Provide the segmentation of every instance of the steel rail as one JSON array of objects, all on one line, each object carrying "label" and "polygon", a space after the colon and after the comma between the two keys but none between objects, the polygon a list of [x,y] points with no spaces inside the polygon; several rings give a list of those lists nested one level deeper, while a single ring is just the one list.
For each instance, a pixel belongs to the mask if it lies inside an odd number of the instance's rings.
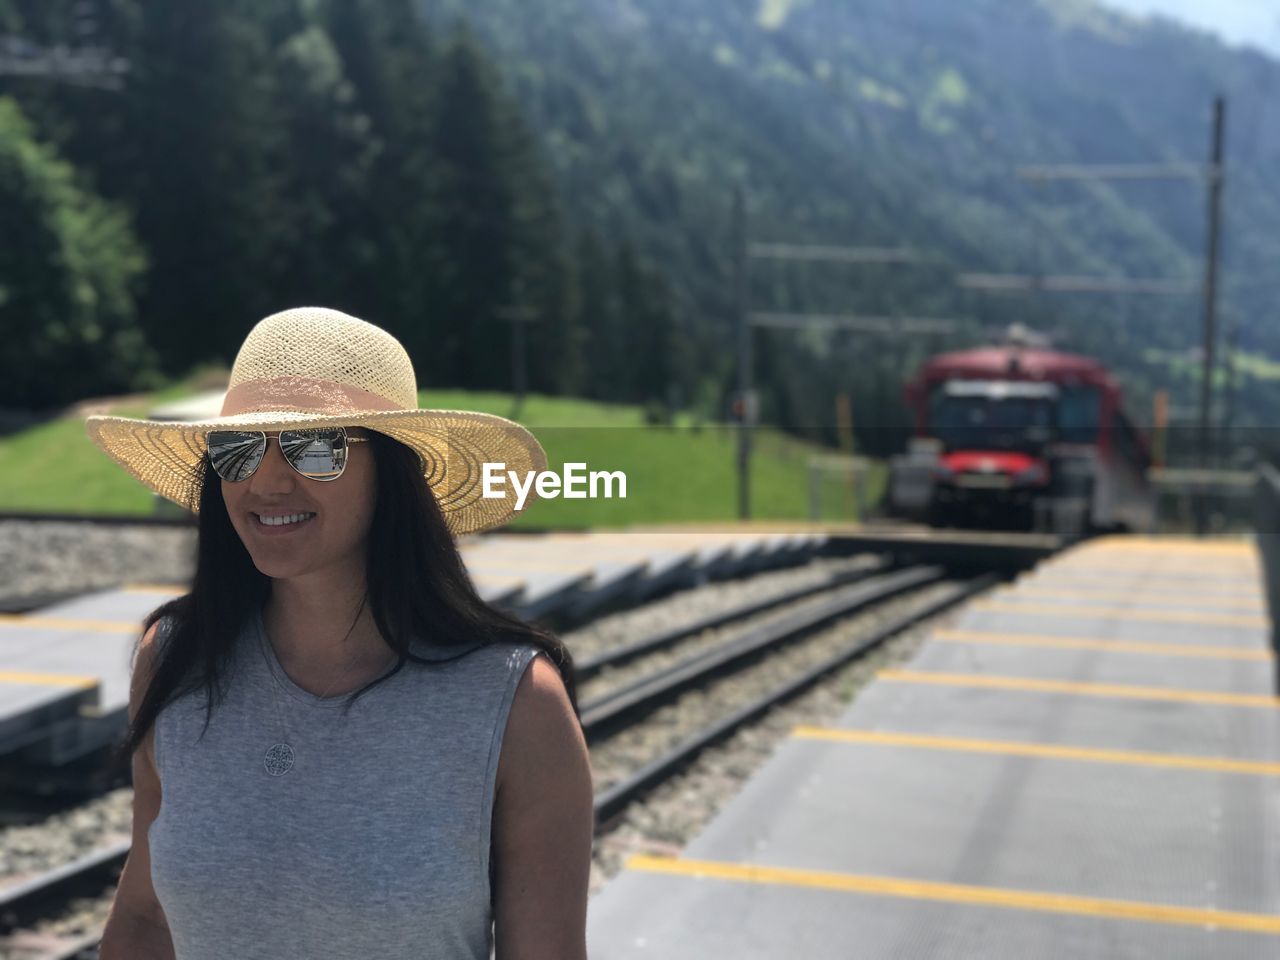
[{"label": "steel rail", "polygon": [[[100,848],[57,867],[0,887],[0,931],[6,939],[11,939],[14,934],[33,925],[36,919],[49,913],[50,904],[64,903],[92,882],[107,886],[111,881],[111,875],[123,867],[131,848],[131,839],[124,839]],[[74,957],[93,945],[78,938],[52,938],[50,950],[38,956],[38,960]]]},{"label": "steel rail", "polygon": [[941,566],[915,566],[837,590],[822,603],[809,609],[796,610],[774,622],[736,631],[725,643],[687,658],[594,699],[579,708],[584,735],[590,740],[621,719],[643,711],[738,661],[786,642],[803,632],[814,629],[832,620],[942,579],[946,573]]},{"label": "steel rail", "polygon": [[878,563],[850,571],[832,573],[824,581],[760,600],[753,600],[705,616],[691,623],[658,631],[625,645],[604,651],[574,663],[578,682],[592,677],[607,667],[613,667],[647,654],[655,652],[701,632],[838,586],[863,580],[877,573],[885,572],[891,563],[884,558],[878,558]]},{"label": "steel rail", "polygon": [[998,574],[988,573],[956,585],[941,597],[935,598],[917,609],[895,617],[866,634],[861,635],[833,655],[688,738],[628,776],[597,794],[594,804],[597,833],[627,806],[671,775],[688,760],[711,744],[725,737],[777,704],[793,696],[848,662],[870,652],[898,633],[927,618],[942,612],[993,586],[1001,580]]}]

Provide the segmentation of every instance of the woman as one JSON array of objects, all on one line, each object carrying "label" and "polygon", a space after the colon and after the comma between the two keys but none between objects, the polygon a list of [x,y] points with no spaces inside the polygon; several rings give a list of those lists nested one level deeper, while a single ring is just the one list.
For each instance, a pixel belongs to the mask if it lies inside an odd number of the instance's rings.
[{"label": "woman", "polygon": [[515,513],[512,500],[483,498],[481,463],[495,461],[521,471],[545,469],[545,454],[531,434],[511,421],[477,412],[418,409],[413,368],[399,341],[371,324],[331,309],[299,308],[268,316],[252,329],[237,357],[220,417],[191,425],[90,416],[89,435],[114,459],[155,491],[199,513],[197,564],[191,591],[150,614],[137,650],[129,706],[130,728],[118,756],[133,758],[134,840],[99,949],[102,960],[300,958],[488,958],[495,947],[498,960],[585,958],[585,915],[593,819],[589,762],[578,718],[571,657],[555,636],[491,608],[478,597],[460,559],[454,536],[499,525]]}]

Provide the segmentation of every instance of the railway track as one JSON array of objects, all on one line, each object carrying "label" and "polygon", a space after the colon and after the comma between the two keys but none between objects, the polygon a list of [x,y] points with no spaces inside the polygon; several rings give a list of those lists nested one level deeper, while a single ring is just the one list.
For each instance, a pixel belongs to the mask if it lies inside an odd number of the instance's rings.
[{"label": "railway track", "polygon": [[[994,572],[954,581],[940,565],[895,566],[887,557],[866,558],[849,569],[833,571],[821,581],[763,598],[755,597],[583,658],[579,666],[581,719],[598,776],[595,805],[598,832],[605,832],[626,809],[681,770],[698,755],[911,626],[951,608],[1000,580]],[[131,843],[118,838],[53,871],[0,881],[0,960],[73,960],[95,957],[101,927]],[[37,932],[38,926],[64,913],[73,898],[86,895],[97,900],[79,914],[89,922]]]},{"label": "railway track", "polygon": [[[663,744],[651,757],[621,774],[611,774],[614,764],[599,764],[606,769],[597,786],[595,806],[599,828],[606,829],[613,818],[648,790],[667,779],[703,749],[730,734],[916,623],[941,613],[999,582],[995,573],[957,581],[947,580],[941,567],[913,566],[823,593],[816,602],[785,611],[763,623],[729,628],[712,644],[670,664],[638,676],[586,701],[582,707],[583,729],[593,753],[593,767],[608,740],[641,729],[655,713],[674,703],[660,723],[681,729],[680,737],[663,736]],[[679,720],[681,694],[692,690],[697,694],[694,712],[704,719],[687,725]],[[823,635],[813,650],[804,649],[805,638],[846,617],[850,625],[837,636]],[[752,675],[749,684],[734,686],[738,670]]]},{"label": "railway track", "polygon": [[131,846],[131,839],[122,839],[103,846],[63,866],[16,881],[10,880],[0,891],[0,929],[7,931],[0,938],[0,957],[27,960],[78,960],[83,957],[97,957],[96,947],[101,938],[101,928],[68,932],[35,930],[37,919],[66,913],[70,903],[77,897],[105,899],[103,918]]},{"label": "railway track", "polygon": [[822,582],[760,599],[752,600],[705,615],[689,623],[647,634],[630,643],[617,646],[574,662],[579,683],[592,679],[602,671],[620,666],[640,657],[658,652],[705,631],[847,583],[852,583],[879,572],[887,571],[893,565],[887,557],[875,556],[850,570],[833,572]]},{"label": "railway track", "polygon": [[589,741],[613,725],[638,715],[669,696],[711,677],[750,656],[764,652],[826,622],[909,590],[935,582],[944,576],[941,567],[912,567],[826,593],[818,603],[787,611],[785,616],[771,619],[764,625],[723,631],[723,639],[710,647],[591,699],[581,706],[582,727]]}]

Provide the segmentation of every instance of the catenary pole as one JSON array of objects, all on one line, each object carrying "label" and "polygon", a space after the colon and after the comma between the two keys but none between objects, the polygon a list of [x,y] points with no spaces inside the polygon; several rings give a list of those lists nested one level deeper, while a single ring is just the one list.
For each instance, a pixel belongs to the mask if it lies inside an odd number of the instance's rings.
[{"label": "catenary pole", "polygon": [[747,520],[750,515],[749,465],[750,455],[750,396],[752,381],[751,329],[748,321],[747,236],[744,189],[740,186],[735,188],[733,204],[733,239],[735,258],[735,293],[734,302],[737,348],[737,383],[739,419],[737,435],[738,509],[740,519]]},{"label": "catenary pole", "polygon": [[1219,244],[1221,195],[1223,183],[1223,139],[1225,104],[1223,96],[1219,95],[1214,100],[1213,121],[1207,214],[1207,230],[1204,283],[1202,373],[1199,419],[1199,437],[1201,466],[1208,468],[1212,457],[1211,420],[1216,332],[1216,297]]}]

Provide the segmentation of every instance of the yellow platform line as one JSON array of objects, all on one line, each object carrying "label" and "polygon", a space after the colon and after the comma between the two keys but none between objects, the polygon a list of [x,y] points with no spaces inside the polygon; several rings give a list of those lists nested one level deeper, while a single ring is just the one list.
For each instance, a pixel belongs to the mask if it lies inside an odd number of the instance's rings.
[{"label": "yellow platform line", "polygon": [[1152,570],[1224,572],[1247,572],[1260,570],[1262,565],[1256,552],[1251,556],[1237,556],[1221,553],[1192,554],[1179,552],[1175,549],[1159,553],[1141,554],[1112,552],[1108,553],[1077,554],[1069,557],[1064,556],[1050,564],[1056,569],[1083,566],[1095,566],[1128,570]]},{"label": "yellow platform line", "polygon": [[99,678],[77,675],[68,675],[52,673],[37,673],[21,671],[0,671],[0,683],[5,683],[54,686],[70,686],[88,688],[98,686]]},{"label": "yellow platform line", "polygon": [[1063,759],[1129,765],[1273,776],[1280,776],[1280,763],[1159,753],[979,739],[930,736],[881,731],[839,729],[799,725],[792,730],[793,736],[798,738],[850,743],[913,747],[938,750],[1052,759]]},{"label": "yellow platform line", "polygon": [[1156,564],[1173,566],[1180,565],[1187,566],[1198,560],[1209,562],[1224,561],[1240,567],[1258,564],[1260,553],[1254,546],[1224,550],[1180,549],[1172,544],[1161,549],[1135,550],[1107,550],[1103,549],[1071,551],[1059,554],[1053,561],[1057,565],[1094,561],[1124,565],[1139,565]]},{"label": "yellow platform line", "polygon": [[1158,549],[1167,545],[1178,546],[1196,550],[1234,550],[1250,548],[1254,542],[1252,533],[1233,534],[1199,537],[1175,534],[1129,535],[1114,539],[1100,538],[1082,542],[1079,549]]},{"label": "yellow platform line", "polygon": [[1175,566],[1179,565],[1188,566],[1198,561],[1207,563],[1222,562],[1231,564],[1235,567],[1247,567],[1257,563],[1260,554],[1253,547],[1219,550],[1189,549],[1170,546],[1162,549],[1136,550],[1099,550],[1086,553],[1077,553],[1061,556],[1062,562],[1076,562],[1087,558],[1120,565],[1135,565],[1154,564]]},{"label": "yellow platform line", "polygon": [[1221,580],[1258,579],[1264,574],[1261,566],[1230,566],[1206,557],[1202,564],[1179,564],[1155,563],[1119,564],[1097,560],[1081,560],[1048,565],[1044,568],[1056,572],[1074,572],[1083,571],[1106,574],[1164,576],[1174,578],[1200,578],[1217,581]]},{"label": "yellow platform line", "polygon": [[1261,603],[1264,598],[1261,583],[1253,587],[1199,591],[1192,590],[1190,584],[1177,586],[1163,582],[1155,584],[1148,582],[1139,583],[1119,580],[1115,577],[1043,576],[1035,578],[1021,578],[1015,582],[1019,589],[1033,590],[1060,590],[1090,594],[1102,589],[1115,591],[1127,586],[1126,596],[1137,594],[1145,598],[1181,598],[1192,600],[1215,598],[1235,600],[1251,600]]},{"label": "yellow platform line", "polygon": [[1254,544],[1249,542],[1214,544],[1198,544],[1194,542],[1172,541],[1168,543],[1158,543],[1123,545],[1102,545],[1082,550],[1073,555],[1080,556],[1126,556],[1136,558],[1163,558],[1169,556],[1221,556],[1243,558],[1252,558],[1257,556],[1257,550]]},{"label": "yellow platform line", "polygon": [[1127,564],[1141,564],[1150,563],[1176,565],[1189,565],[1198,560],[1209,562],[1226,562],[1239,566],[1247,566],[1257,563],[1259,552],[1252,546],[1222,549],[1188,548],[1170,545],[1163,548],[1151,548],[1143,550],[1111,549],[1080,552],[1062,556],[1062,561],[1096,558],[1108,563]]},{"label": "yellow platform line", "polygon": [[33,616],[16,614],[0,614],[0,626],[8,625],[38,629],[63,630],[78,630],[90,632],[125,633],[141,633],[142,620],[136,623],[116,621]]},{"label": "yellow platform line", "polygon": [[979,601],[970,604],[971,610],[1100,619],[1187,623],[1230,626],[1269,627],[1271,622],[1265,617],[1240,614],[1206,613],[1191,611],[1161,610],[1132,610],[1124,608],[1110,607],[1073,608],[1066,605],[1026,604],[992,601]]},{"label": "yellow platform line", "polygon": [[140,584],[128,584],[121,588],[123,592],[130,593],[161,594],[173,596],[181,596],[190,592],[189,588],[176,585],[154,584],[138,583]]},{"label": "yellow platform line", "polygon": [[1133,601],[1140,604],[1178,604],[1233,608],[1254,613],[1265,613],[1265,606],[1261,597],[1194,595],[1172,592],[1156,593],[1139,588],[1126,592],[1108,592],[1086,589],[1073,590],[1041,587],[1024,583],[1013,589],[1006,589],[996,594],[996,600],[1029,601],[1063,599],[1086,604],[1104,602],[1111,603]]},{"label": "yellow platform line", "polygon": [[1275,658],[1271,649],[1260,647],[1223,646],[1092,639],[1049,635],[941,629],[931,635],[938,642],[1064,649],[1099,650],[1114,652],[1231,660],[1270,661]]},{"label": "yellow platform line", "polygon": [[1098,538],[1082,542],[1076,546],[1076,550],[1103,550],[1118,549],[1151,550],[1169,546],[1197,550],[1238,550],[1251,548],[1254,542],[1252,533],[1233,534],[1202,537],[1174,534],[1133,535],[1111,538]]},{"label": "yellow platform line", "polygon": [[1149,585],[1158,584],[1180,589],[1184,586],[1250,588],[1261,593],[1264,589],[1263,572],[1259,570],[1232,572],[1217,565],[1207,570],[1203,568],[1179,569],[1144,567],[1122,568],[1099,564],[1089,564],[1063,568],[1046,568],[1040,572],[1046,577],[1096,580],[1113,586],[1128,585],[1141,581]]},{"label": "yellow platform line", "polygon": [[628,869],[661,874],[793,887],[948,903],[1053,913],[1272,934],[1280,934],[1280,915],[1260,914],[981,886],[913,880],[893,877],[786,868],[726,862],[634,855],[625,862]]},{"label": "yellow platform line", "polygon": [[882,681],[893,682],[1013,690],[1017,691],[1063,693],[1092,696],[1278,709],[1280,705],[1280,698],[1272,695],[1231,693],[1133,685],[1103,684],[1049,680],[1021,677],[904,670],[882,670],[877,675]]},{"label": "yellow platform line", "polygon": [[1088,575],[1068,571],[1046,573],[1039,578],[1039,582],[1053,582],[1055,586],[1074,587],[1089,587],[1096,584],[1104,588],[1130,588],[1145,591],[1182,593],[1192,591],[1189,595],[1266,596],[1261,575],[1244,577],[1191,574],[1184,576],[1172,576],[1165,573],[1154,574],[1149,577],[1139,577],[1116,571],[1097,571]]}]

